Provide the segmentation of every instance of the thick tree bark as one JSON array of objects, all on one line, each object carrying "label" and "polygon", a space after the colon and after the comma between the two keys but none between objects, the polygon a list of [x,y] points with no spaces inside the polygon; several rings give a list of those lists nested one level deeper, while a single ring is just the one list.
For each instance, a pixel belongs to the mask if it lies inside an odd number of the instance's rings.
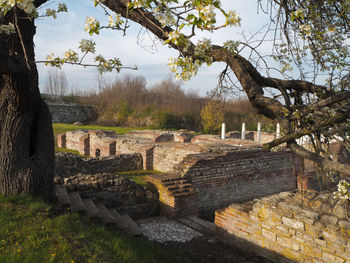
[{"label": "thick tree bark", "polygon": [[33,39],[35,32],[34,20],[20,18],[27,16],[19,9],[8,12],[5,16],[0,16],[0,25],[5,24],[17,22],[16,33],[10,35],[0,34],[0,148],[0,194],[9,195],[15,194],[32,195],[40,195],[50,202],[54,197],[53,185],[54,167],[54,149],[51,117],[47,106],[41,98],[38,86],[38,74],[34,59],[34,46]]}]

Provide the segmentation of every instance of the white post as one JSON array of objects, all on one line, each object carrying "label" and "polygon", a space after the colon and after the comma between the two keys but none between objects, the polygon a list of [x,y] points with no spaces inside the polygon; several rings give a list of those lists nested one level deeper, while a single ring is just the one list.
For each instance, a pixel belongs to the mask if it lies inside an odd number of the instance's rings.
[{"label": "white post", "polygon": [[261,141],[261,124],[262,123],[258,122],[257,127],[257,142],[260,143]]},{"label": "white post", "polygon": [[221,139],[224,140],[225,138],[225,123],[222,123],[221,135]]},{"label": "white post", "polygon": [[244,140],[245,140],[245,133],[246,129],[244,121],[242,124],[242,128],[241,139]]},{"label": "white post", "polygon": [[276,130],[276,139],[280,138],[280,125],[281,124],[277,123]]}]

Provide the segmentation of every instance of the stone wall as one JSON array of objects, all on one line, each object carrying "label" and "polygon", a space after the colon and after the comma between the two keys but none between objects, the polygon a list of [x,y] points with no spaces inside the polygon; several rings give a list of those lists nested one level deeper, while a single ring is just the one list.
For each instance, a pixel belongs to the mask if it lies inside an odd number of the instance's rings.
[{"label": "stone wall", "polygon": [[255,251],[266,257],[271,259],[276,262],[317,262],[324,263],[337,262],[341,263],[350,262],[350,205],[345,201],[339,200],[335,200],[332,194],[320,194],[314,191],[309,191],[302,193],[300,192],[296,193],[286,192],[256,200],[242,204],[233,204],[226,208],[216,212],[215,219],[215,223],[220,232],[227,233],[232,237],[231,241],[235,244]]},{"label": "stone wall", "polygon": [[234,202],[240,202],[283,191],[295,190],[297,186],[297,174],[300,164],[293,154],[287,151],[275,152],[264,152],[258,148],[237,148],[235,151],[231,150],[225,153],[209,153],[191,154],[184,158],[183,162],[174,169],[180,176],[189,180],[198,193],[199,205],[200,212],[202,216],[213,214],[214,210],[225,206]]},{"label": "stone wall", "polygon": [[55,169],[56,175],[63,177],[67,177],[75,175],[79,173],[95,174],[96,173],[113,173],[118,171],[122,171],[137,170],[142,169],[142,156],[136,153],[132,154],[121,154],[113,156],[100,158],[83,158],[74,154],[68,153],[56,153],[55,160]]},{"label": "stone wall", "polygon": [[115,208],[119,213],[126,212],[135,219],[139,218],[157,216],[159,213],[158,194],[156,191],[155,193],[134,182],[129,180],[125,177],[109,173],[85,174],[79,174],[81,173],[72,176],[63,178],[59,177],[55,177],[56,182],[65,186],[67,190],[77,192],[83,198],[91,198],[96,203],[102,203],[109,208]]},{"label": "stone wall", "polygon": [[90,122],[96,119],[97,115],[97,114],[94,108],[90,106],[77,105],[69,104],[65,104],[47,103],[52,117],[52,122],[57,123],[73,123],[77,122],[86,123]]}]

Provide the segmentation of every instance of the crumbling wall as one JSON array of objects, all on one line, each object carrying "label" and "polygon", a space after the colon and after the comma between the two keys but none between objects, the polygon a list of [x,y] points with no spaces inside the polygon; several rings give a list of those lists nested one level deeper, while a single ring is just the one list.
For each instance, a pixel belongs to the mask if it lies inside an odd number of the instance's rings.
[{"label": "crumbling wall", "polygon": [[276,262],[350,262],[350,206],[346,201],[340,200],[335,200],[332,194],[319,194],[314,191],[308,191],[304,193],[299,192],[297,193],[286,192],[267,197],[242,204],[233,204],[226,208],[216,212],[215,219],[215,223],[219,230],[229,234],[233,243],[246,248],[248,247],[264,256],[269,258]]},{"label": "crumbling wall", "polygon": [[175,170],[180,176],[189,180],[198,193],[199,205],[199,210],[202,215],[210,215],[217,209],[225,206],[234,202],[240,202],[275,193],[296,189],[297,173],[299,169],[299,160],[292,153],[287,151],[275,152],[266,152],[256,148],[238,148],[225,153],[204,153],[188,155],[184,160]]},{"label": "crumbling wall", "polygon": [[90,132],[89,133],[89,148],[90,146],[89,156],[94,157],[105,157],[113,155],[117,154],[116,153],[116,136],[114,132],[98,131],[92,131]]},{"label": "crumbling wall", "polygon": [[68,153],[56,153],[55,158],[55,169],[56,175],[63,177],[67,177],[75,175],[79,173],[86,173],[90,174],[99,173],[113,173],[119,171],[125,171],[142,169],[142,157],[139,153],[127,154],[121,154],[113,156],[100,158],[83,158],[74,154]]},{"label": "crumbling wall", "polygon": [[[75,131],[70,131],[66,132],[66,148],[78,151],[81,155],[89,156],[90,152],[89,133],[88,131],[82,130],[77,130]],[[60,133],[59,137],[63,136]]]},{"label": "crumbling wall", "polygon": [[96,119],[97,115],[96,111],[93,107],[89,106],[78,105],[72,104],[67,104],[47,103],[51,114],[53,124],[54,123],[73,123],[77,122],[86,123],[90,122]]}]

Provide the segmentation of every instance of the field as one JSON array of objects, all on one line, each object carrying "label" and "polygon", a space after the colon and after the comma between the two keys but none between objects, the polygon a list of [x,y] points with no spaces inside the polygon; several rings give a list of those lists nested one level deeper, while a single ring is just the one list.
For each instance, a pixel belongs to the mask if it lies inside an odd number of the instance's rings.
[{"label": "field", "polygon": [[38,199],[34,199],[25,197],[0,197],[0,262],[4,263],[31,262],[63,262],[67,263],[82,262],[186,262],[188,260],[178,253],[170,253],[159,247],[155,244],[143,238],[132,238],[112,227],[106,227],[95,222],[90,221],[87,217],[74,213],[61,213],[54,207],[48,205]]}]

